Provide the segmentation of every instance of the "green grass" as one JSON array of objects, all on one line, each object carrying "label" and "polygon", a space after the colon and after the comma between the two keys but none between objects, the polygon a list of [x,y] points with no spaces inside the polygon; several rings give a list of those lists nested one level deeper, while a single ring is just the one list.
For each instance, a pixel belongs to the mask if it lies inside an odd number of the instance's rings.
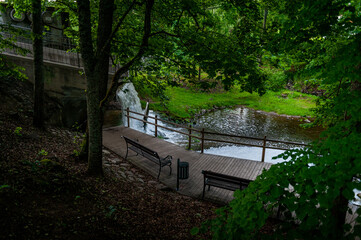
[{"label": "green grass", "polygon": [[220,93],[201,93],[177,87],[167,87],[166,94],[170,99],[165,108],[159,103],[152,103],[150,107],[154,110],[163,111],[167,113],[174,118],[185,119],[191,119],[194,115],[198,113],[203,109],[212,109],[215,107],[230,107],[240,105],[245,105],[251,108],[268,112],[274,112],[281,114],[303,116],[312,116],[311,108],[315,107],[315,103],[316,97],[314,96],[286,90],[279,92],[269,92],[262,96],[255,93],[252,94],[234,89],[232,91]]}]

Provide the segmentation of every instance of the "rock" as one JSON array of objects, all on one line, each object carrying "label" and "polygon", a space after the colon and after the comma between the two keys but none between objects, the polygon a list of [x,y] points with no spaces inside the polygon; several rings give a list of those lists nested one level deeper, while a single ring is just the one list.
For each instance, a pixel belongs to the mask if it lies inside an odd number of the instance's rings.
[{"label": "rock", "polygon": [[149,181],[148,182],[149,185],[154,185],[159,183],[156,181],[151,180]]},{"label": "rock", "polygon": [[137,180],[142,183],[144,183],[144,180],[140,178],[137,179]]},{"label": "rock", "polygon": [[111,154],[108,150],[104,149],[101,151],[105,154]]},{"label": "rock", "polygon": [[125,173],[121,171],[120,174],[122,178],[126,179],[127,177]]},{"label": "rock", "polygon": [[155,187],[159,190],[163,190],[161,189],[168,188],[166,186],[160,183]]},{"label": "rock", "polygon": [[108,159],[109,162],[113,164],[120,164],[121,160],[120,162],[120,159],[114,158],[112,159]]},{"label": "rock", "polygon": [[134,176],[133,172],[129,171],[126,171],[126,173],[129,177],[133,177]]},{"label": "rock", "polygon": [[131,165],[127,163],[121,163],[120,166],[125,167],[129,167]]}]

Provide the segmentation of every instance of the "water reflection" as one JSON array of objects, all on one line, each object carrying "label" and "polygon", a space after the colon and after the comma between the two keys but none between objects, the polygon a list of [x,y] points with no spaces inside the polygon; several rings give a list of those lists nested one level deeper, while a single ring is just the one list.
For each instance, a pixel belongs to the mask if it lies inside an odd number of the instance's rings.
[{"label": "water reflection", "polygon": [[201,117],[196,123],[195,128],[204,128],[212,131],[252,137],[262,138],[266,135],[268,139],[274,139],[284,141],[288,141],[304,143],[308,143],[313,140],[317,139],[322,129],[318,128],[306,129],[300,127],[301,122],[299,118],[283,116],[258,111],[242,107],[243,108],[230,109],[226,109],[210,113]]}]

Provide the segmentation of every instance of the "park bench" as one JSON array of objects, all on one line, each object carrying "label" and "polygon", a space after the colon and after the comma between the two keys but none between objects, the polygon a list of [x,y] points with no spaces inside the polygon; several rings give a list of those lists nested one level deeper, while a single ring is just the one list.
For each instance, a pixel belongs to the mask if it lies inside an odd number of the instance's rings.
[{"label": "park bench", "polygon": [[211,186],[212,186],[225,189],[234,191],[238,189],[242,190],[246,188],[252,180],[245,179],[228,175],[217,173],[211,171],[207,171],[203,170],[202,173],[204,176],[204,182],[202,199],[204,199],[206,185],[208,185],[208,190],[209,192]]},{"label": "park bench", "polygon": [[126,142],[127,146],[127,152],[125,158],[126,159],[128,155],[128,151],[129,149],[146,158],[159,165],[159,170],[157,179],[159,180],[159,178],[161,171],[162,167],[169,166],[170,170],[170,176],[172,172],[171,164],[172,156],[169,155],[164,158],[161,158],[156,151],[150,149],[138,143],[138,142],[123,136]]}]

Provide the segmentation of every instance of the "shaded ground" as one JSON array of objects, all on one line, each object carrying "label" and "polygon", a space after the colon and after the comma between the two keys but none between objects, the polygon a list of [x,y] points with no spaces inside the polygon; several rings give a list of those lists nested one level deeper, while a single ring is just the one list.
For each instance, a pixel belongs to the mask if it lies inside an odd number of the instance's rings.
[{"label": "shaded ground", "polygon": [[0,239],[193,239],[189,232],[191,228],[198,225],[205,220],[214,215],[213,210],[216,206],[210,203],[197,201],[165,188],[157,182],[150,176],[104,149],[104,167],[105,177],[98,179],[87,176],[86,171],[86,163],[76,161],[73,152],[78,146],[72,141],[76,139],[76,133],[63,129],[47,127],[47,131],[40,131],[31,127],[31,97],[19,88],[14,92],[18,95],[15,99],[11,96],[4,96],[6,91],[2,83],[1,96],[7,100],[0,103],[0,208]]},{"label": "shaded ground", "polygon": [[[106,151],[105,168],[106,177],[99,179],[89,177],[85,174],[86,164],[77,162],[71,157],[74,147],[70,132],[57,129],[52,132],[40,132],[30,127],[25,123],[18,122],[1,113],[0,118],[2,123],[0,129],[1,139],[0,182],[0,222],[2,239],[190,239],[189,230],[213,215],[212,210],[215,206],[209,203],[196,201],[173,192],[163,192],[160,185],[149,176]],[[111,170],[113,164],[119,167],[126,178],[120,177]],[[23,128],[18,134],[13,131],[19,127]],[[109,161],[115,162],[109,165]]]}]

